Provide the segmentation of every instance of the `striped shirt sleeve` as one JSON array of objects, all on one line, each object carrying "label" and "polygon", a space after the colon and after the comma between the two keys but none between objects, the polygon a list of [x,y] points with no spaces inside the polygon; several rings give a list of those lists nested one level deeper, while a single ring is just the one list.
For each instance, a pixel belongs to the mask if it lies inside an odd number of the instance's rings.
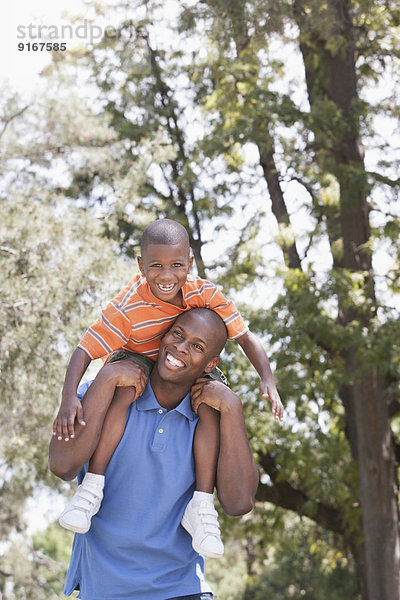
[{"label": "striped shirt sleeve", "polygon": [[227,328],[229,339],[236,339],[250,330],[246,325],[240,313],[233,302],[227,299],[219,289],[215,286],[214,286],[208,290],[207,289],[209,297],[207,301],[207,306],[218,314],[223,320]]},{"label": "striped shirt sleeve", "polygon": [[111,353],[124,347],[129,340],[131,332],[131,324],[123,309],[124,304],[129,296],[132,285],[131,281],[106,307],[102,312],[100,317],[87,329],[78,346],[86,352],[92,360],[105,357]]}]

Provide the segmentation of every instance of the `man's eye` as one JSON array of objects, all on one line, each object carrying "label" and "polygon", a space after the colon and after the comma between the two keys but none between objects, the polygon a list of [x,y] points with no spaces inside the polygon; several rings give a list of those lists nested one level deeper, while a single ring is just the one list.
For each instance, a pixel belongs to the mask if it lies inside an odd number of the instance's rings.
[{"label": "man's eye", "polygon": [[175,330],[173,331],[174,335],[175,335],[179,337],[182,337],[182,335],[180,331],[179,330]]},{"label": "man's eye", "polygon": [[194,344],[194,346],[196,349],[201,351],[202,352],[204,351],[203,347],[199,344]]}]

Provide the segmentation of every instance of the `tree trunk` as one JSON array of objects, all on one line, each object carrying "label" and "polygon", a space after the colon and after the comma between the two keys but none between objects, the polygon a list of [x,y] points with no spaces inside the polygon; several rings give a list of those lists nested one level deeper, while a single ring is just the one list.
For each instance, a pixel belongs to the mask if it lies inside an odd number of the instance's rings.
[{"label": "tree trunk", "polygon": [[[356,572],[357,579],[362,599],[364,600],[368,600],[367,577],[365,554],[365,550],[363,542],[359,540],[350,540],[350,547],[352,555],[354,560]],[[354,538],[357,536],[353,536]]]},{"label": "tree trunk", "polygon": [[[340,321],[344,327],[352,322],[356,325],[368,327],[373,316],[375,296],[370,253],[366,250],[370,235],[368,216],[367,187],[356,107],[357,99],[353,30],[349,0],[329,0],[322,10],[329,10],[332,24],[331,40],[340,40],[341,44],[336,53],[328,49],[327,41],[315,25],[319,18],[304,0],[294,0],[295,17],[300,28],[300,48],[303,53],[311,112],[322,107],[325,100],[334,103],[340,118],[336,126],[329,122],[327,131],[321,122],[315,126],[316,147],[324,151],[317,154],[317,158],[338,180],[340,187],[340,224],[343,252],[341,266],[364,277],[365,306],[352,305],[348,295],[338,296]],[[364,600],[400,600],[400,550],[396,466],[395,454],[384,385],[376,366],[364,366],[358,354],[361,347],[351,346],[343,354],[350,381],[341,391],[347,422],[347,433],[353,456],[358,464],[360,482],[359,486],[365,554],[365,569],[362,558],[358,556],[358,574]],[[328,143],[325,133],[329,130],[332,135]]]}]

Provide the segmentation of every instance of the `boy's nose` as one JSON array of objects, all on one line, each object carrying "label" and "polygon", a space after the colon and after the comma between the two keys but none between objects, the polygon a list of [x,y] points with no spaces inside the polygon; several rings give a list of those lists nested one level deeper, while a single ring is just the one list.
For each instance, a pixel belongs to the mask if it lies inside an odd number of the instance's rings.
[{"label": "boy's nose", "polygon": [[164,268],[160,274],[160,280],[163,281],[170,281],[173,277],[171,272],[170,269],[166,268]]}]

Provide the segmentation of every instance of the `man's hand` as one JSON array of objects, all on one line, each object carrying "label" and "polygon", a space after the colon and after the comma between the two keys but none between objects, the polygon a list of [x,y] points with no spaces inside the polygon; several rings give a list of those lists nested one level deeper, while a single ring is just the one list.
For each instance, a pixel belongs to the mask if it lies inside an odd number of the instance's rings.
[{"label": "man's hand", "polygon": [[266,398],[271,402],[272,412],[276,420],[283,421],[284,412],[284,408],[279,396],[279,394],[274,383],[271,384],[271,382],[266,380],[262,380],[259,387],[262,397]]},{"label": "man's hand", "polygon": [[222,413],[227,412],[236,406],[241,405],[240,399],[229,387],[222,383],[208,378],[198,378],[191,389],[191,401],[193,410],[197,413],[199,406],[203,403]]},{"label": "man's hand", "polygon": [[110,369],[115,387],[135,387],[136,392],[133,401],[134,401],[143,393],[147,383],[148,378],[144,370],[141,366],[129,359],[117,361],[108,364],[103,368],[107,370]]}]

